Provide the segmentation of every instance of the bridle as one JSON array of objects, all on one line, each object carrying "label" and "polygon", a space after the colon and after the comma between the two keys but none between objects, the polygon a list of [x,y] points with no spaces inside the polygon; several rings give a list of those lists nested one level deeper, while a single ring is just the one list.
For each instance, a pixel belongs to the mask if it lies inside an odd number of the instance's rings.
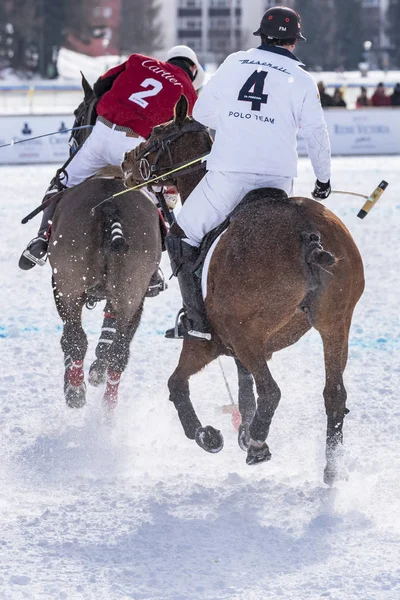
[{"label": "bridle", "polygon": [[[157,177],[161,183],[172,179],[168,175],[169,171],[184,166],[186,161],[178,164],[174,164],[171,151],[171,145],[185,134],[190,133],[204,133],[209,150],[205,154],[199,156],[199,162],[179,171],[179,177],[205,168],[204,163],[200,162],[200,159],[208,155],[212,146],[212,139],[206,127],[196,121],[191,117],[180,128],[165,135],[161,135],[152,141],[151,138],[140,147],[134,150],[134,160],[139,162],[138,170],[143,181],[147,181],[151,178]],[[160,167],[159,163],[160,159],[167,152],[169,165]],[[155,157],[151,165],[148,159],[148,155],[156,153]],[[165,179],[162,174],[166,175]]]},{"label": "bridle", "polygon": [[[75,118],[74,127],[77,127],[86,125],[90,125],[94,126],[97,118],[96,106],[99,99],[94,95],[88,99],[84,98],[84,99],[74,112]],[[69,140],[70,151],[70,155],[73,155],[76,150],[84,144],[91,132],[91,128],[83,129],[77,132],[75,131],[72,132]]]}]

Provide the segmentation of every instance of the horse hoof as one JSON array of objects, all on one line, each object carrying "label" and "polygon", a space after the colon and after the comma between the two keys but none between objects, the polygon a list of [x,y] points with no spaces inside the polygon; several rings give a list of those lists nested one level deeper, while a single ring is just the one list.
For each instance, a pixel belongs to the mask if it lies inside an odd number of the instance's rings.
[{"label": "horse hoof", "polygon": [[110,428],[114,428],[114,427],[116,423],[116,418],[115,411],[113,410],[108,409],[107,407],[103,407],[103,412],[102,421],[104,425]]},{"label": "horse hoof", "polygon": [[265,443],[260,446],[255,446],[250,444],[247,454],[246,461],[247,465],[255,465],[267,461],[271,459],[271,454],[268,445]]},{"label": "horse hoof", "polygon": [[106,376],[107,364],[99,360],[95,360],[90,366],[88,380],[90,385],[97,387],[105,382]]},{"label": "horse hoof", "polygon": [[332,487],[336,480],[336,473],[335,469],[332,468],[327,466],[324,470],[324,478],[323,476],[324,483],[330,487]]},{"label": "horse hoof", "polygon": [[249,424],[243,424],[243,423],[239,426],[238,435],[238,444],[241,449],[246,452],[247,452],[250,446],[250,442],[251,438],[250,433],[250,429]]},{"label": "horse hoof", "polygon": [[331,487],[339,481],[348,481],[349,477],[347,473],[343,470],[339,470],[335,467],[331,465],[327,465],[324,470],[324,475],[323,479],[325,484]]},{"label": "horse hoof", "polygon": [[215,429],[211,426],[206,426],[205,428],[199,427],[196,431],[195,436],[195,440],[198,445],[203,449],[208,452],[213,453],[217,453],[221,451],[223,447],[224,443],[223,437],[220,431]]},{"label": "horse hoof", "polygon": [[65,397],[67,406],[71,408],[82,408],[86,403],[86,387],[84,383],[79,386],[68,385],[65,391]]}]

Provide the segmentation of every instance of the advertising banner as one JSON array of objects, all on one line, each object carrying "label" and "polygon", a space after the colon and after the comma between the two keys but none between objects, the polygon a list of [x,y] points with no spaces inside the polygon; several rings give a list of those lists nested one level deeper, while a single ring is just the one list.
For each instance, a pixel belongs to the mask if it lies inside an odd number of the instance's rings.
[{"label": "advertising banner", "polygon": [[[384,108],[378,108],[351,110],[333,108],[325,110],[325,117],[329,130],[333,155],[400,154],[400,109]],[[71,133],[59,133],[59,134],[5,147],[0,149],[0,164],[55,163],[61,165],[67,160],[69,152],[68,141]],[[72,127],[73,123],[73,116],[69,114],[58,115],[0,116],[0,145],[30,138]],[[298,153],[302,156],[307,154],[304,141],[300,136],[298,144]]]},{"label": "advertising banner", "polygon": [[0,116],[0,146],[14,141],[13,145],[0,148],[0,164],[54,163],[62,164],[67,160],[69,153],[68,141],[70,136],[70,132],[54,135],[17,144],[15,142],[53,132],[57,132],[73,127],[74,116],[64,114],[45,116],[36,115],[22,116]]},{"label": "advertising banner", "polygon": [[[361,155],[400,154],[400,110],[389,108],[376,108],[353,110],[348,110],[340,108],[325,109],[325,116],[330,136],[333,155]],[[300,137],[298,147],[299,155],[307,154],[304,141]]]}]

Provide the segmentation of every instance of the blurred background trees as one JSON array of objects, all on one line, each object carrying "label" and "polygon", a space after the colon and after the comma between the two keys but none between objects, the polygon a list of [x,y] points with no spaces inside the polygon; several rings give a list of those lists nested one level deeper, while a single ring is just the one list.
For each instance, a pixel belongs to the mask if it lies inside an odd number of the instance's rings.
[{"label": "blurred background trees", "polygon": [[160,8],[160,4],[152,0],[122,0],[121,7],[120,43],[119,46],[121,54],[129,54],[135,52],[150,55],[156,51],[163,49],[163,37],[159,19]]},{"label": "blurred background trees", "polygon": [[296,0],[295,5],[296,10],[301,14],[303,24],[302,29],[304,35],[307,39],[307,43],[299,43],[296,49],[296,53],[309,69],[320,67],[329,70],[335,67],[332,65],[337,65],[337,50],[335,46],[335,30],[332,26],[333,12],[333,8],[331,0]]},{"label": "blurred background trees", "polygon": [[[98,56],[103,54],[122,55],[138,52],[151,55],[162,49],[164,44],[164,29],[160,11],[164,0],[0,0],[0,72],[8,68],[27,77],[37,75],[50,79],[57,77],[57,61],[59,50],[63,47],[92,56]],[[296,51],[309,70],[357,70],[361,62],[367,62],[371,68],[400,68],[400,0],[388,0],[388,10],[386,16],[382,8],[385,5],[376,0],[290,0],[291,5],[301,13],[307,44],[298,44]],[[210,30],[209,50],[210,60],[219,63],[224,59],[227,53],[246,48],[251,37],[238,26],[233,35],[229,30],[222,32],[233,42],[218,51],[218,39],[214,45]],[[190,17],[192,9],[187,8],[188,33],[192,34],[197,17]],[[253,0],[241,0],[243,5]],[[188,43],[196,38],[188,36]],[[222,34],[219,29],[215,34]]]},{"label": "blurred background trees", "polygon": [[307,39],[307,43],[298,45],[296,50],[309,69],[334,70],[340,69],[347,70],[357,70],[362,57],[364,40],[369,39],[368,24],[363,17],[362,6],[362,0],[295,0],[295,7],[302,16],[304,34]]},{"label": "blurred background trees", "polygon": [[50,79],[58,77],[57,60],[59,51],[62,46],[90,55],[113,54],[128,54],[134,52],[152,53],[162,48],[162,35],[158,20],[160,7],[159,0],[51,0],[0,0],[0,69],[9,68],[13,71],[27,76],[37,74],[44,78]]},{"label": "blurred background trees", "polygon": [[386,30],[389,37],[391,41],[392,50],[391,51],[393,62],[400,68],[400,0],[390,0],[390,2],[387,14],[387,26]]}]

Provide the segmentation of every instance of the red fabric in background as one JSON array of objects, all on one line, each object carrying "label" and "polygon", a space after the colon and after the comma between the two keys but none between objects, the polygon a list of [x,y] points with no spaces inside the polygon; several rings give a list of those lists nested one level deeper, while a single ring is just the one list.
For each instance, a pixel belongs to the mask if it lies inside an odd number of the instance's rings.
[{"label": "red fabric in background", "polygon": [[390,97],[382,94],[379,94],[379,92],[376,92],[372,95],[371,100],[371,105],[376,107],[383,106],[390,106],[391,104]]}]

